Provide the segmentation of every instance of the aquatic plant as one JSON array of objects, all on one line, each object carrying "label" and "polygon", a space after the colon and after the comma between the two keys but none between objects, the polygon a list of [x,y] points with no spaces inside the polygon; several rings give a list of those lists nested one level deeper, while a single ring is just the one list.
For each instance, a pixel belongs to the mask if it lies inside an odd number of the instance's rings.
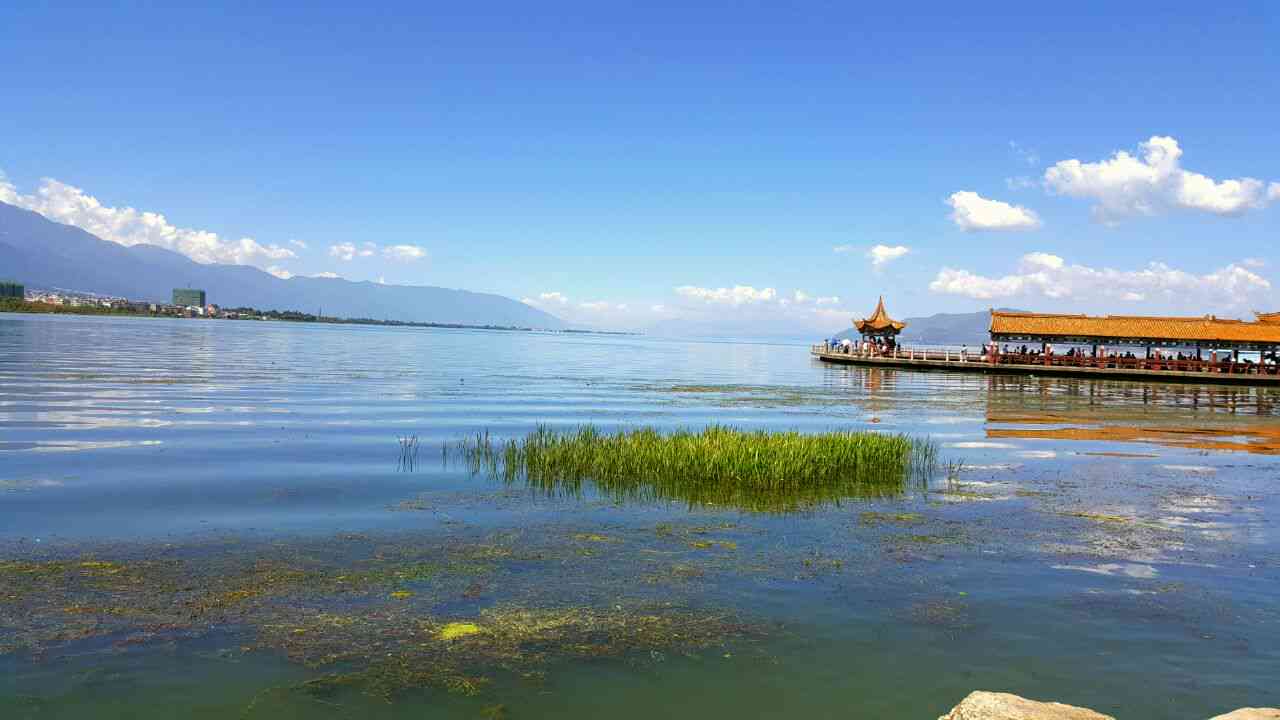
[{"label": "aquatic plant", "polygon": [[399,447],[399,451],[398,469],[409,472],[413,471],[416,467],[417,463],[419,446],[419,437],[415,434],[410,436],[398,437]]},{"label": "aquatic plant", "polygon": [[700,431],[680,430],[666,434],[649,427],[608,433],[587,424],[564,432],[541,425],[523,438],[497,442],[486,431],[460,441],[455,448],[474,473],[484,473],[510,484],[522,483],[543,493],[577,495],[589,484],[618,500],[680,500],[692,506],[727,506],[754,511],[780,512],[814,507],[852,497],[894,497],[904,492],[911,481],[924,482],[936,464],[937,447],[931,442],[898,435],[864,432],[829,432],[810,435],[792,431],[746,431],[714,424]]}]

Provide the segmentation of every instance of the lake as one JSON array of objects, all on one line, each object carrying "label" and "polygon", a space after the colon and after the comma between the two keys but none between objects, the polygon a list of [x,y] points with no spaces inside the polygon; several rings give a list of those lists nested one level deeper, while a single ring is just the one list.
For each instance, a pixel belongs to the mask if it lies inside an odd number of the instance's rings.
[{"label": "lake", "polygon": [[[823,365],[802,345],[677,341],[644,337],[222,321],[0,315],[0,716],[7,718],[380,718],[675,717],[936,718],[976,688],[1082,705],[1126,719],[1203,718],[1241,706],[1280,706],[1280,390],[894,371]],[[615,495],[592,485],[547,491],[477,473],[450,450],[478,433],[517,439],[541,424],[568,429],[586,422],[602,428],[868,430],[933,439],[941,461],[931,478],[890,493],[857,493],[751,508]]]}]

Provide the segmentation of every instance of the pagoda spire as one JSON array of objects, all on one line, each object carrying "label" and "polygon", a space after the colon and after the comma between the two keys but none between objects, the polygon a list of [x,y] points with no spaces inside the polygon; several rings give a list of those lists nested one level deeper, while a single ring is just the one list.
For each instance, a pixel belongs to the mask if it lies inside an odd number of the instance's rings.
[{"label": "pagoda spire", "polygon": [[862,320],[855,320],[854,325],[860,334],[867,335],[895,335],[906,327],[906,323],[891,318],[885,309],[883,295],[881,295],[874,311],[870,316]]}]

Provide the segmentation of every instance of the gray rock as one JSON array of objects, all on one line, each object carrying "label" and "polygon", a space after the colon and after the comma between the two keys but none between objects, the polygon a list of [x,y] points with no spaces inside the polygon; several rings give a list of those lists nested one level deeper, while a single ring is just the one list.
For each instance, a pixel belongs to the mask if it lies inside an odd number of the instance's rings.
[{"label": "gray rock", "polygon": [[1209,720],[1280,720],[1280,709],[1272,708],[1242,708],[1229,713],[1216,716]]},{"label": "gray rock", "polygon": [[1040,702],[1026,699],[1013,694],[976,691],[969,695],[946,715],[942,716],[938,720],[1115,720],[1113,716],[1104,715],[1084,708],[1053,702]]}]

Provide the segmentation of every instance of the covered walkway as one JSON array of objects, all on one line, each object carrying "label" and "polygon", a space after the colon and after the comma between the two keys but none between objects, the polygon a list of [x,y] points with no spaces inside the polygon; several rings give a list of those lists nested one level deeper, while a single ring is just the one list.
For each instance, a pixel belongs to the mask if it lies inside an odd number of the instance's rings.
[{"label": "covered walkway", "polygon": [[986,358],[993,364],[1224,374],[1277,375],[1277,352],[1280,348],[1280,313],[1258,314],[1255,322],[1212,317],[1095,316],[991,311],[991,341]]}]

